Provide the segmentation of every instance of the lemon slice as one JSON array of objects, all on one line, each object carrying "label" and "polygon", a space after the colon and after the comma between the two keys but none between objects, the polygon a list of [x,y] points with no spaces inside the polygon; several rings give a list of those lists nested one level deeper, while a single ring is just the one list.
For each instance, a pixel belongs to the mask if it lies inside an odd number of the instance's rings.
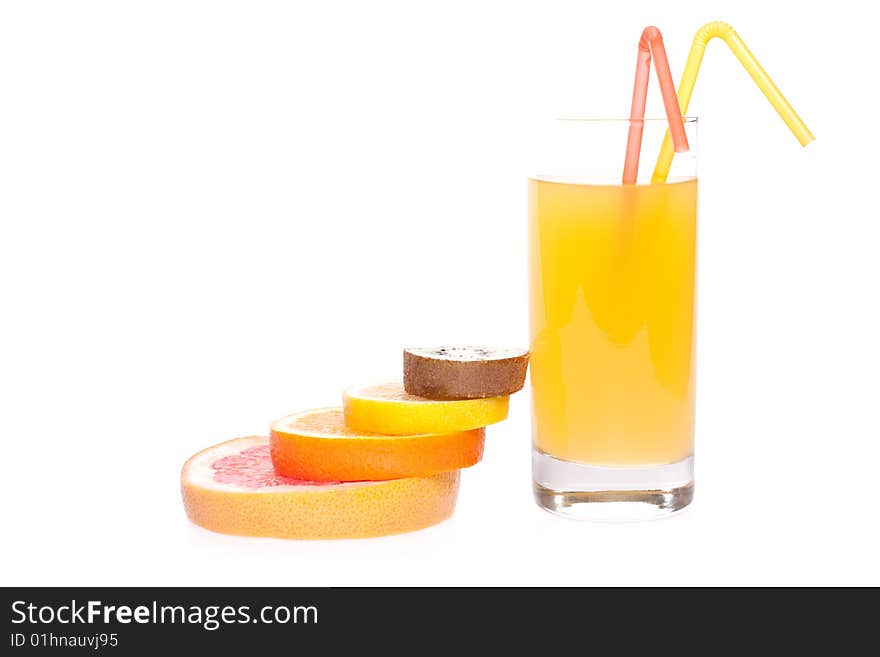
[{"label": "lemon slice", "polygon": [[441,434],[471,430],[499,422],[508,416],[509,396],[447,401],[432,400],[406,393],[400,382],[373,385],[354,386],[344,391],[343,396],[344,417],[346,425],[358,431],[395,435],[430,433]]}]

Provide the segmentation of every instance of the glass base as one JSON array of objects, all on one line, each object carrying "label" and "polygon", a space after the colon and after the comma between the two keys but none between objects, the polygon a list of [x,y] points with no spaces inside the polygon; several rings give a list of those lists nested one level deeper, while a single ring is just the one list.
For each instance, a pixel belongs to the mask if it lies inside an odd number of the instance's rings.
[{"label": "glass base", "polygon": [[573,519],[617,521],[650,520],[670,515],[690,504],[693,497],[693,456],[674,463],[654,466],[626,467],[594,466],[562,460],[534,450],[533,455],[534,498],[540,507],[554,514]]}]

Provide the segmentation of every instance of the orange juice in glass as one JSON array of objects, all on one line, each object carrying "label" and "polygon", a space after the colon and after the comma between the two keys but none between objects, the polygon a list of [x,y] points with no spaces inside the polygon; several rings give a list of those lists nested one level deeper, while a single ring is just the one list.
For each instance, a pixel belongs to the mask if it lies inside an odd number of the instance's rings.
[{"label": "orange juice in glass", "polygon": [[[548,142],[550,154],[529,182],[529,251],[533,472],[536,501],[546,510],[574,517],[620,519],[650,518],[678,511],[692,500],[695,379],[694,325],[697,186],[695,163],[696,118],[685,121],[691,152],[677,157],[667,183],[640,180],[631,186],[620,183],[628,120],[569,120],[556,122]],[[646,120],[642,152],[655,153],[667,125],[664,120]]]}]

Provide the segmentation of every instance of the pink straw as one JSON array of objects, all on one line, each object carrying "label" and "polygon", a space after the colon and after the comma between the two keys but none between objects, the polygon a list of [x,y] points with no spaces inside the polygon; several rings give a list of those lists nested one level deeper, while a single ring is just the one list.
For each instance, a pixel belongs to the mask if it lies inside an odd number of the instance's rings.
[{"label": "pink straw", "polygon": [[658,28],[651,26],[644,29],[639,42],[637,63],[623,176],[623,184],[636,184],[644,124],[644,120],[649,74],[653,55],[674,149],[678,153],[685,152],[689,149],[682,116],[661,34]]}]

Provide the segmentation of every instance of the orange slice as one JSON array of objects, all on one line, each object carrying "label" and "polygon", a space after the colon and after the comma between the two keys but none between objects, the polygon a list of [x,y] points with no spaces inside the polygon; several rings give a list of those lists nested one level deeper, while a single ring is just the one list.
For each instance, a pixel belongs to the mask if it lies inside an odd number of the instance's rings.
[{"label": "orange slice", "polygon": [[347,389],[343,394],[345,424],[358,431],[395,435],[459,432],[486,426],[504,420],[508,415],[509,396],[447,401],[433,400],[407,394],[400,382],[366,386],[357,386]]},{"label": "orange slice", "polygon": [[481,460],[484,443],[484,432],[482,428],[442,434],[431,433],[399,436],[360,432],[345,426],[342,408],[326,408],[308,411],[279,419],[272,423],[270,437],[271,455],[276,471],[285,476],[316,481],[352,481],[393,479],[405,477],[422,477],[472,466]]},{"label": "orange slice", "polygon": [[296,539],[327,539],[373,537],[422,529],[448,518],[454,510],[459,484],[459,473],[455,471],[432,476],[376,482],[333,483],[300,481],[277,474],[272,467],[268,437],[246,437],[234,439],[206,449],[192,456],[183,467],[181,481],[184,508],[191,521],[204,528],[225,534]]}]

